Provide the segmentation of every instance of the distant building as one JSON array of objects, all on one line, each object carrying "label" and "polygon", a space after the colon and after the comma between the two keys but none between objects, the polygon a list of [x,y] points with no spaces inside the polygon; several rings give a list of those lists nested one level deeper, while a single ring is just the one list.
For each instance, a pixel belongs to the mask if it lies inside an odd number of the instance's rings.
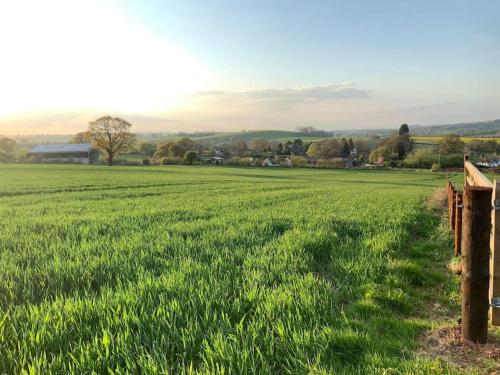
[{"label": "distant building", "polygon": [[225,156],[225,149],[217,147],[215,147],[213,151],[214,151],[214,156],[217,157],[224,158]]},{"label": "distant building", "polygon": [[36,146],[27,153],[28,158],[39,162],[54,163],[68,163],[91,164],[95,164],[99,162],[100,152],[94,148],[91,144],[84,143],[80,144],[48,144]]},{"label": "distant building", "polygon": [[275,166],[269,158],[267,158],[262,162],[262,166],[265,167],[271,167]]}]

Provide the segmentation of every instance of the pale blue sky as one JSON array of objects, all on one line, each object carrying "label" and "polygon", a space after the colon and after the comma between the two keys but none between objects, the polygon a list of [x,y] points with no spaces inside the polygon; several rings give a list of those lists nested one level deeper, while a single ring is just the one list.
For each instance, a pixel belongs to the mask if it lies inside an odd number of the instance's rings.
[{"label": "pale blue sky", "polygon": [[[21,131],[63,132],[67,129],[79,129],[91,117],[106,111],[137,118],[139,130],[230,130],[266,128],[293,128],[300,125],[311,125],[327,129],[383,127],[396,127],[402,122],[413,124],[433,124],[495,119],[500,117],[500,0],[388,1],[253,1],[69,0],[20,0],[0,4],[0,35],[0,46],[9,60],[0,62],[0,78],[4,80],[3,112],[0,108],[0,133],[12,133],[12,122]],[[26,9],[32,9],[33,20],[26,19]]]},{"label": "pale blue sky", "polygon": [[290,87],[348,81],[391,88],[396,87],[404,88],[408,84],[418,87],[441,82],[448,86],[452,82],[459,86],[471,80],[498,78],[500,55],[500,1],[331,1],[192,1],[135,1],[127,0],[126,9],[143,22],[175,43],[188,49],[212,70],[219,72],[226,78],[225,84],[230,87]]}]

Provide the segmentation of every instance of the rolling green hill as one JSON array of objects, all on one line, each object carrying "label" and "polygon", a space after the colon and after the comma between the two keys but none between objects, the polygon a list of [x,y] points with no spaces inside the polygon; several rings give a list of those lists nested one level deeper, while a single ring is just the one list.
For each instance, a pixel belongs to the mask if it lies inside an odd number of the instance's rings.
[{"label": "rolling green hill", "polygon": [[271,141],[292,141],[295,139],[299,138],[305,141],[324,139],[324,137],[312,136],[301,132],[277,130],[251,130],[253,131],[231,132],[227,132],[215,133],[215,134],[197,137],[189,137],[195,141],[220,142],[221,143],[230,141],[233,139],[240,139],[248,142],[256,138],[265,138]]}]

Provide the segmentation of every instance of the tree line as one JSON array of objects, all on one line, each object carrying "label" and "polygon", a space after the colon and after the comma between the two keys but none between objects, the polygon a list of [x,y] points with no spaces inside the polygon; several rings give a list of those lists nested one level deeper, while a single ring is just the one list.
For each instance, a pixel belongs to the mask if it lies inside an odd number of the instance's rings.
[{"label": "tree line", "polygon": [[[150,142],[138,142],[136,135],[131,132],[132,124],[118,117],[104,116],[89,123],[87,131],[76,134],[71,140],[72,143],[91,143],[105,155],[106,162],[111,166],[117,154],[134,154],[144,158],[143,164],[158,162],[177,164],[183,163],[192,164],[198,161],[201,156],[219,156],[225,159],[238,158],[258,158],[279,159],[283,156],[300,157],[325,165],[336,164],[324,161],[339,159],[350,159],[363,163],[369,162],[375,164],[396,167],[429,168],[442,161],[441,166],[460,166],[464,152],[483,158],[495,158],[500,151],[498,143],[494,140],[480,140],[465,144],[457,134],[445,135],[438,146],[423,148],[413,142],[408,124],[401,125],[399,131],[387,137],[344,138],[340,139],[331,138],[315,141],[304,141],[300,139],[281,141],[275,141],[260,137],[247,142],[242,139],[234,138],[227,142],[214,144],[198,142],[186,137],[156,143]],[[0,162],[7,162],[17,160],[17,143],[8,137],[0,137]],[[319,131],[311,127],[299,129],[304,133],[311,134]]]}]

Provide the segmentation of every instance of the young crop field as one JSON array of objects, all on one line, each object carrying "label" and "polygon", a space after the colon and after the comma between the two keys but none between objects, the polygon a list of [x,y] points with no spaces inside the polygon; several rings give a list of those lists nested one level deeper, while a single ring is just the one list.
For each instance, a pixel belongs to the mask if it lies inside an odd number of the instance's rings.
[{"label": "young crop field", "polygon": [[[500,137],[496,137],[484,136],[478,137],[462,136],[461,139],[464,143],[469,143],[479,141],[495,141],[500,144]],[[443,138],[443,136],[413,136],[411,137],[415,142],[430,143],[437,144],[441,142]]]},{"label": "young crop field", "polygon": [[426,209],[425,202],[435,187],[444,185],[445,176],[438,173],[399,171],[368,171],[195,167],[110,167],[49,165],[0,165],[0,373],[68,374],[73,373],[272,373],[368,373],[455,373],[444,361],[417,355],[420,334],[448,318],[428,309],[436,304],[455,313],[459,307],[457,285],[452,282],[443,265],[451,250],[447,236],[435,236],[441,220]]}]

